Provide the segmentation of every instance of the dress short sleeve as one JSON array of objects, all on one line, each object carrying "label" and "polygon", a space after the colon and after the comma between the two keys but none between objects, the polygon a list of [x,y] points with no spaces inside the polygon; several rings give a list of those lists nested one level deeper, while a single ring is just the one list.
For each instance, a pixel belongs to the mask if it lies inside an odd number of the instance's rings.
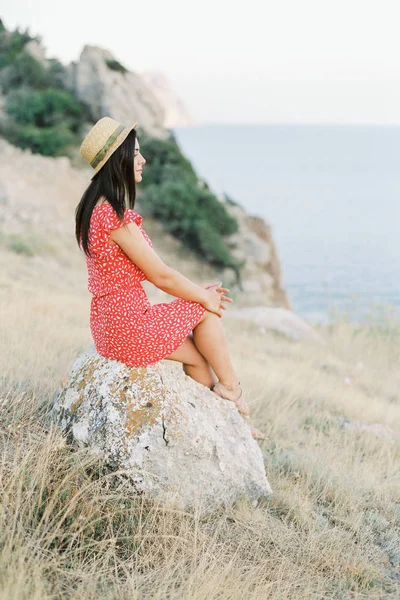
[{"label": "dress short sleeve", "polygon": [[140,214],[129,208],[125,209],[124,217],[121,221],[111,205],[107,203],[96,207],[93,216],[93,221],[91,221],[91,246],[96,251],[101,252],[103,248],[109,247],[108,242],[110,236],[110,232],[115,229],[118,229],[128,223],[135,222],[141,229],[142,217]]},{"label": "dress short sleeve", "polygon": [[121,221],[114,210],[111,206],[105,210],[104,218],[103,222],[103,226],[108,236],[112,230],[117,229],[129,223],[134,222],[139,226],[142,224],[142,217],[136,212],[132,209],[125,209],[124,219]]}]

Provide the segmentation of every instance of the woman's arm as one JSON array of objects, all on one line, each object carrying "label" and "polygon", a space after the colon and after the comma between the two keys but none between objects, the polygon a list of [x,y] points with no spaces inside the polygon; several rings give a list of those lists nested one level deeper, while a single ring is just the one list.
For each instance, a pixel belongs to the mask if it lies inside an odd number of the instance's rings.
[{"label": "woman's arm", "polygon": [[136,223],[132,222],[110,232],[111,238],[143,272],[148,280],[160,289],[169,294],[184,299],[198,302],[204,305],[209,299],[210,292],[199,285],[191,281],[174,269],[166,265],[145,239],[141,231]]}]

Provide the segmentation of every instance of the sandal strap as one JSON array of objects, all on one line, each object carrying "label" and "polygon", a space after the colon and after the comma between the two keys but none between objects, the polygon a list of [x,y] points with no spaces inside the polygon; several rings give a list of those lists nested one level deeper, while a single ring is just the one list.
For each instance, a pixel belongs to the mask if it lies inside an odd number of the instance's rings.
[{"label": "sandal strap", "polygon": [[[213,386],[212,390],[213,389],[218,388],[222,393],[223,391],[222,386],[226,389],[232,391],[236,390],[236,389],[240,388],[240,393],[237,398],[230,400],[236,403],[242,396],[243,392],[243,390],[240,384],[240,382],[235,386],[226,386],[219,381]],[[223,397],[226,399],[224,396]]]},{"label": "sandal strap", "polygon": [[231,391],[233,391],[242,385],[240,383],[240,380],[236,386],[228,386],[224,384],[222,384],[219,380],[214,386],[214,387],[216,386],[220,387],[222,386],[227,389]]},{"label": "sandal strap", "polygon": [[[241,409],[240,405],[243,401],[240,400],[243,394],[243,390],[239,382],[237,386],[231,387],[233,386],[223,386],[219,381],[213,386],[212,390],[216,393],[223,398],[232,402],[235,404],[240,414],[248,418],[248,415],[244,415]],[[231,399],[233,398],[228,398],[224,395],[223,390],[221,387],[222,386],[227,389],[234,390],[240,387],[240,393],[237,398]],[[247,407],[246,402],[245,405]]]}]

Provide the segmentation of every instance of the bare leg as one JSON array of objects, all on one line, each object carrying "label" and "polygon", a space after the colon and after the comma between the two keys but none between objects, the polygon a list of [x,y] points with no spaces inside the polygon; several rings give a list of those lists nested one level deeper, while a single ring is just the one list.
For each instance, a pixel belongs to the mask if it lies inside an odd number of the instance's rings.
[{"label": "bare leg", "polygon": [[213,391],[224,398],[234,401],[239,412],[248,417],[249,415],[249,408],[243,396],[243,392],[232,364],[230,356],[227,342],[221,319],[218,315],[207,311],[203,318],[193,330],[193,338],[197,348],[207,361],[216,374],[219,380],[218,384]]},{"label": "bare leg", "polygon": [[[193,330],[193,335],[188,336],[184,343],[173,353],[165,358],[183,362],[183,371],[194,379],[211,389],[215,382],[215,374],[219,378],[220,382],[232,387],[239,383],[230,358],[226,339],[220,317],[211,312],[207,311],[203,318]],[[254,438],[265,438],[264,434],[248,422],[247,423]],[[229,390],[225,397],[229,398]]]},{"label": "bare leg", "polygon": [[211,389],[216,382],[216,379],[208,363],[195,346],[192,334],[190,334],[179,348],[165,359],[174,360],[183,363],[183,369],[185,373],[196,381]]},{"label": "bare leg", "polygon": [[202,319],[193,330],[193,337],[196,347],[209,364],[222,384],[228,386],[234,386],[238,384],[238,378],[232,364],[230,356],[227,342],[221,319],[218,315],[207,311]]}]

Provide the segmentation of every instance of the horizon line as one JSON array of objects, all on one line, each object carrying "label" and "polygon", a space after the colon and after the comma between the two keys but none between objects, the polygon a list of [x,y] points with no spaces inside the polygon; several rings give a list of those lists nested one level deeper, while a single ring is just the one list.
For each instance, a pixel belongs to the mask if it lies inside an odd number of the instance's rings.
[{"label": "horizon line", "polygon": [[260,122],[234,122],[212,121],[204,121],[186,125],[167,126],[168,129],[189,128],[198,128],[208,126],[253,126],[255,127],[264,126],[290,127],[288,126],[310,127],[387,127],[400,127],[400,122],[386,123],[388,122],[334,122],[330,121],[312,122],[304,122],[288,121],[276,122],[272,121]]}]

